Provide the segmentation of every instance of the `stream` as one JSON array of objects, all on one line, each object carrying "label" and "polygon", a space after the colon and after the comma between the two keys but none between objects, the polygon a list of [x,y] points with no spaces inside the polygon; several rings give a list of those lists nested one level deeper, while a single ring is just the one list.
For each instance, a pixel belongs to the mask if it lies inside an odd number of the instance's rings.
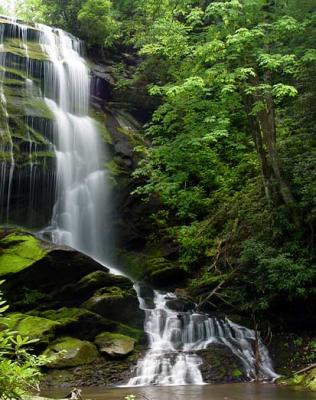
[{"label": "stream", "polygon": [[[137,400],[309,400],[316,399],[316,393],[308,392],[279,386],[271,384],[253,384],[250,383],[246,384],[207,385],[160,387],[155,386],[138,388],[117,388],[113,389],[101,388],[84,388],[83,395],[85,399],[98,400],[122,400],[128,395],[134,394]],[[61,390],[46,390],[41,393],[43,396],[47,396],[55,398],[62,398],[70,392],[65,389]]]}]

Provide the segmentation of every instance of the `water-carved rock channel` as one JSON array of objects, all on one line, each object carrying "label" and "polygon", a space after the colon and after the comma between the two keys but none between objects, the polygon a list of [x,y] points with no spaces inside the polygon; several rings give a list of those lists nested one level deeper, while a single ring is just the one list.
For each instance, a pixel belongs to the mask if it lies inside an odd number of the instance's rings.
[{"label": "water-carved rock channel", "polygon": [[[0,85],[1,107],[1,150],[0,215],[2,224],[19,223],[27,228],[30,218],[37,213],[49,218],[39,231],[40,237],[49,238],[55,245],[66,245],[88,255],[102,264],[107,265],[108,225],[105,209],[110,210],[106,165],[106,151],[97,122],[89,116],[90,90],[90,73],[88,65],[82,55],[82,42],[62,30],[40,25],[29,27],[15,20],[2,18],[0,22]],[[234,362],[230,377],[242,380],[253,380],[258,374],[261,380],[272,380],[276,377],[268,351],[261,340],[258,341],[260,365],[256,365],[255,345],[255,332],[230,321],[195,312],[194,307],[185,311],[175,311],[167,304],[176,299],[174,293],[153,292],[151,304],[147,304],[136,284],[140,306],[146,315],[144,329],[148,337],[149,348],[139,360],[133,371],[133,376],[124,383],[129,386],[164,385],[201,385],[208,381],[205,360],[206,353],[211,354],[213,349],[229,356]],[[24,213],[17,216],[17,209],[22,200]],[[15,107],[8,106],[17,97],[21,103]]]}]

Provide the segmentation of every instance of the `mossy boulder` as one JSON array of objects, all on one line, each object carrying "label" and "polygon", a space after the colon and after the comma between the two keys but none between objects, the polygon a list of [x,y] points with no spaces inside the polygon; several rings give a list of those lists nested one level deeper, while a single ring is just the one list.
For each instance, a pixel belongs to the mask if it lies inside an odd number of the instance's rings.
[{"label": "mossy boulder", "polygon": [[316,391],[316,367],[315,367],[304,373],[298,374],[296,374],[288,378],[280,377],[277,381],[278,384],[290,386],[295,386],[301,388],[307,389],[312,391]]},{"label": "mossy boulder", "polygon": [[[93,341],[96,335],[103,331],[107,330],[111,332],[119,331],[121,327],[117,322],[106,319],[97,314],[82,308],[70,308],[64,307],[57,310],[48,310],[41,312],[32,311],[34,313],[45,318],[58,322],[58,325],[56,329],[56,336],[72,336],[86,340]],[[133,332],[133,328],[129,328]]]},{"label": "mossy boulder", "polygon": [[125,290],[119,287],[106,287],[99,290],[81,306],[87,309],[101,315],[106,318],[125,323],[129,323],[134,326],[142,326],[144,314],[139,308],[139,303],[136,295],[133,289],[131,290]]},{"label": "mossy boulder", "polygon": [[62,337],[50,344],[43,354],[48,358],[46,365],[49,368],[57,368],[72,367],[84,365],[89,364],[96,360],[99,355],[96,346],[92,343],[88,341],[83,341],[76,338],[68,337]]},{"label": "mossy boulder", "polygon": [[38,339],[42,343],[47,343],[54,338],[56,330],[60,325],[60,322],[50,320],[50,319],[27,315],[19,313],[11,313],[13,314],[8,314],[6,318],[2,318],[3,322],[7,324],[10,329],[17,332],[18,334],[29,337],[31,339]]},{"label": "mossy boulder", "polygon": [[57,290],[59,299],[64,301],[70,304],[75,298],[77,304],[81,303],[89,299],[93,295],[95,291],[104,287],[118,287],[122,289],[131,290],[133,286],[132,282],[128,279],[122,276],[114,275],[109,273],[105,270],[98,270],[92,272],[88,274],[78,281],[68,284]]},{"label": "mossy boulder", "polygon": [[68,297],[61,296],[65,286],[70,286],[91,273],[100,272],[107,273],[107,269],[89,257],[79,252],[67,247],[54,245],[45,241],[41,240],[27,232],[9,230],[0,232],[0,277],[5,280],[4,288],[6,296],[12,310],[27,311],[35,308],[40,309],[59,308],[65,306],[73,306],[80,305],[82,301],[79,296],[75,296],[73,290]]},{"label": "mossy boulder", "polygon": [[214,343],[208,346],[207,350],[202,350],[196,353],[202,358],[202,364],[200,368],[204,381],[208,383],[221,383],[240,382],[248,379],[247,378],[244,373],[244,369],[242,364],[239,358],[233,354],[231,350],[226,346],[219,344]]},{"label": "mossy boulder", "polygon": [[11,273],[17,273],[29,267],[37,261],[42,259],[47,253],[47,249],[42,245],[40,241],[30,234],[16,232],[7,235],[0,240],[0,278]]},{"label": "mossy boulder", "polygon": [[132,338],[124,335],[115,333],[104,332],[95,337],[95,342],[98,347],[100,352],[105,354],[111,357],[116,358],[126,357],[128,355],[133,352],[136,341]]}]

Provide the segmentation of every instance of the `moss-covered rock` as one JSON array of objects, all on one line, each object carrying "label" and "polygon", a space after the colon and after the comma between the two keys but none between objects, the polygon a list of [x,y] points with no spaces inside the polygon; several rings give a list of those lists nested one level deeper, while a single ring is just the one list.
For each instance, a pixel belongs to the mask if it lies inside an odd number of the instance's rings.
[{"label": "moss-covered rock", "polygon": [[100,352],[108,355],[115,358],[119,358],[124,357],[128,355],[133,352],[136,341],[134,339],[124,335],[115,333],[104,332],[95,337],[95,342],[98,347]]},{"label": "moss-covered rock", "polygon": [[49,359],[46,364],[48,368],[57,368],[70,367],[84,365],[89,364],[95,361],[99,354],[96,347],[93,343],[87,341],[83,341],[75,338],[69,337],[64,337],[57,339],[54,343],[50,344],[43,354]]},{"label": "moss-covered rock", "polygon": [[0,240],[0,278],[10,273],[16,273],[30,266],[35,262],[43,258],[47,252],[47,250],[33,235],[22,233],[13,233],[6,236]]},{"label": "moss-covered rock", "polygon": [[203,376],[204,381],[208,383],[219,383],[240,382],[247,379],[244,373],[244,369],[242,364],[239,358],[233,354],[229,348],[223,345],[217,344],[209,345],[208,349],[199,351],[198,354],[202,359],[203,362],[200,369]]},{"label": "moss-covered rock", "polygon": [[[131,290],[125,290],[118,287],[106,287],[99,290],[89,299],[83,304],[83,307],[89,310],[99,314],[106,318],[125,323],[129,323],[134,326],[141,326],[143,319],[143,312],[139,308],[139,303],[136,295],[133,289]],[[121,310],[125,310],[122,314]]]},{"label": "moss-covered rock", "polygon": [[70,308],[64,307],[57,310],[49,310],[41,312],[32,311],[32,313],[56,322],[58,323],[56,330],[56,336],[71,336],[86,340],[93,341],[96,335],[105,330],[115,332],[119,330],[118,324],[116,322],[106,319],[99,315],[82,308]]},{"label": "moss-covered rock", "polygon": [[146,344],[147,342],[147,336],[143,329],[138,329],[125,324],[120,323],[116,323],[114,331],[121,334],[125,336],[128,336],[132,338],[137,342],[141,344]]},{"label": "moss-covered rock", "polygon": [[89,257],[79,252],[69,248],[55,245],[41,240],[28,233],[22,232],[15,232],[12,230],[0,233],[0,270],[1,278],[6,280],[4,287],[7,299],[10,304],[12,310],[21,310],[26,311],[34,309],[45,309],[60,308],[64,306],[76,306],[82,303],[81,297],[75,295],[74,291],[70,291],[68,296],[62,297],[63,289],[67,285],[71,287],[75,283],[92,272],[100,271],[106,273],[107,269],[96,262]]},{"label": "moss-covered rock", "polygon": [[316,391],[316,368],[312,368],[311,370],[304,372],[306,373],[296,374],[288,378],[286,378],[282,377],[278,379],[277,383],[282,384],[280,385],[294,386],[306,389],[313,391]]},{"label": "moss-covered rock", "polygon": [[134,352],[128,357],[123,359],[119,359],[99,357],[93,363],[86,365],[74,367],[69,367],[65,369],[49,369],[47,373],[42,378],[41,387],[59,387],[68,388],[94,386],[99,386],[101,387],[126,384],[131,377],[132,377],[133,369],[137,362],[138,353]]},{"label": "moss-covered rock", "polygon": [[74,282],[63,287],[58,289],[59,294],[59,298],[64,300],[68,302],[75,298],[77,301],[82,303],[91,297],[95,291],[104,287],[118,287],[124,290],[131,290],[133,286],[132,282],[128,279],[122,276],[114,275],[107,272],[104,268],[103,270],[94,271],[85,276],[77,282]]},{"label": "moss-covered rock", "polygon": [[55,337],[56,328],[61,325],[59,322],[50,320],[50,319],[27,315],[19,313],[12,313],[7,315],[5,319],[3,317],[3,322],[5,322],[11,330],[15,331],[20,335],[29,337],[31,339],[38,339],[42,343],[47,343]]}]

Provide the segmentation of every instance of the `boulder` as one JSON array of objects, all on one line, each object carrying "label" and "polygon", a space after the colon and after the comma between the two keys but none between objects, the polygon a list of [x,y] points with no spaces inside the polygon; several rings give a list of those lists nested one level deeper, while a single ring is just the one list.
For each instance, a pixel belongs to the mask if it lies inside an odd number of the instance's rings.
[{"label": "boulder", "polygon": [[46,318],[37,317],[19,313],[12,313],[3,318],[1,318],[10,329],[14,331],[23,336],[27,336],[31,339],[38,339],[42,343],[47,343],[54,338],[56,330],[60,325],[60,322],[50,320]]},{"label": "boulder", "polygon": [[[12,310],[27,311],[32,309],[59,308],[65,306],[73,306],[80,305],[83,301],[79,296],[89,285],[89,279],[80,281],[92,273],[96,274],[92,280],[90,293],[86,296],[91,296],[95,286],[107,284],[118,284],[120,279],[109,274],[107,269],[86,255],[65,246],[57,246],[42,240],[27,232],[8,230],[0,233],[0,277],[5,280],[4,289]],[[124,287],[133,285],[123,277],[120,282]],[[79,286],[76,292],[77,281]]]},{"label": "boulder", "polygon": [[194,303],[187,300],[171,298],[167,300],[166,305],[169,309],[180,312],[187,312],[195,309],[195,307]]},{"label": "boulder", "polygon": [[149,275],[147,279],[152,284],[157,287],[161,287],[165,288],[176,284],[181,281],[182,281],[188,277],[188,273],[182,268],[177,266],[169,265],[168,266],[152,271]]},{"label": "boulder", "polygon": [[121,334],[115,334],[107,332],[103,332],[95,338],[95,342],[98,347],[100,352],[106,354],[111,357],[115,358],[119,358],[124,357],[128,355],[133,352],[136,341],[132,338]]},{"label": "boulder", "polygon": [[16,273],[22,271],[41,259],[44,258],[47,253],[47,248],[41,245],[40,241],[33,236],[32,235],[20,232],[16,232],[14,233],[9,233],[1,238],[0,245],[0,263],[1,267],[0,272],[0,277],[3,277],[8,274]]},{"label": "boulder", "polygon": [[227,346],[215,343],[209,345],[207,349],[196,352],[202,359],[202,364],[200,368],[204,381],[208,383],[226,383],[246,381],[248,379],[244,373],[244,369],[241,360],[235,355],[232,352]]},{"label": "boulder", "polygon": [[46,365],[49,368],[57,368],[72,367],[84,365],[89,364],[96,360],[99,355],[96,346],[92,343],[88,341],[83,341],[75,338],[69,337],[62,337],[50,344],[43,354],[45,356],[48,358]]},{"label": "boulder", "polygon": [[125,323],[131,324],[133,326],[142,327],[144,314],[139,308],[139,303],[134,290],[125,290],[118,287],[106,287],[99,290],[89,299],[83,303],[83,307],[91,311],[101,315],[106,318]]},{"label": "boulder", "polygon": [[92,272],[85,276],[77,282],[74,282],[58,288],[52,293],[53,296],[58,298],[59,300],[68,305],[79,305],[90,298],[94,293],[95,291],[104,287],[118,287],[124,290],[131,290],[133,286],[132,282],[128,279],[122,276],[114,275],[107,272],[103,270],[99,270]]},{"label": "boulder", "polygon": [[84,339],[93,341],[95,336],[99,333],[105,330],[113,331],[117,331],[117,324],[114,322],[106,319],[99,315],[85,309],[77,308],[70,308],[64,307],[57,310],[48,310],[37,313],[39,315],[57,323],[56,332],[56,336],[74,336],[80,339]]}]

